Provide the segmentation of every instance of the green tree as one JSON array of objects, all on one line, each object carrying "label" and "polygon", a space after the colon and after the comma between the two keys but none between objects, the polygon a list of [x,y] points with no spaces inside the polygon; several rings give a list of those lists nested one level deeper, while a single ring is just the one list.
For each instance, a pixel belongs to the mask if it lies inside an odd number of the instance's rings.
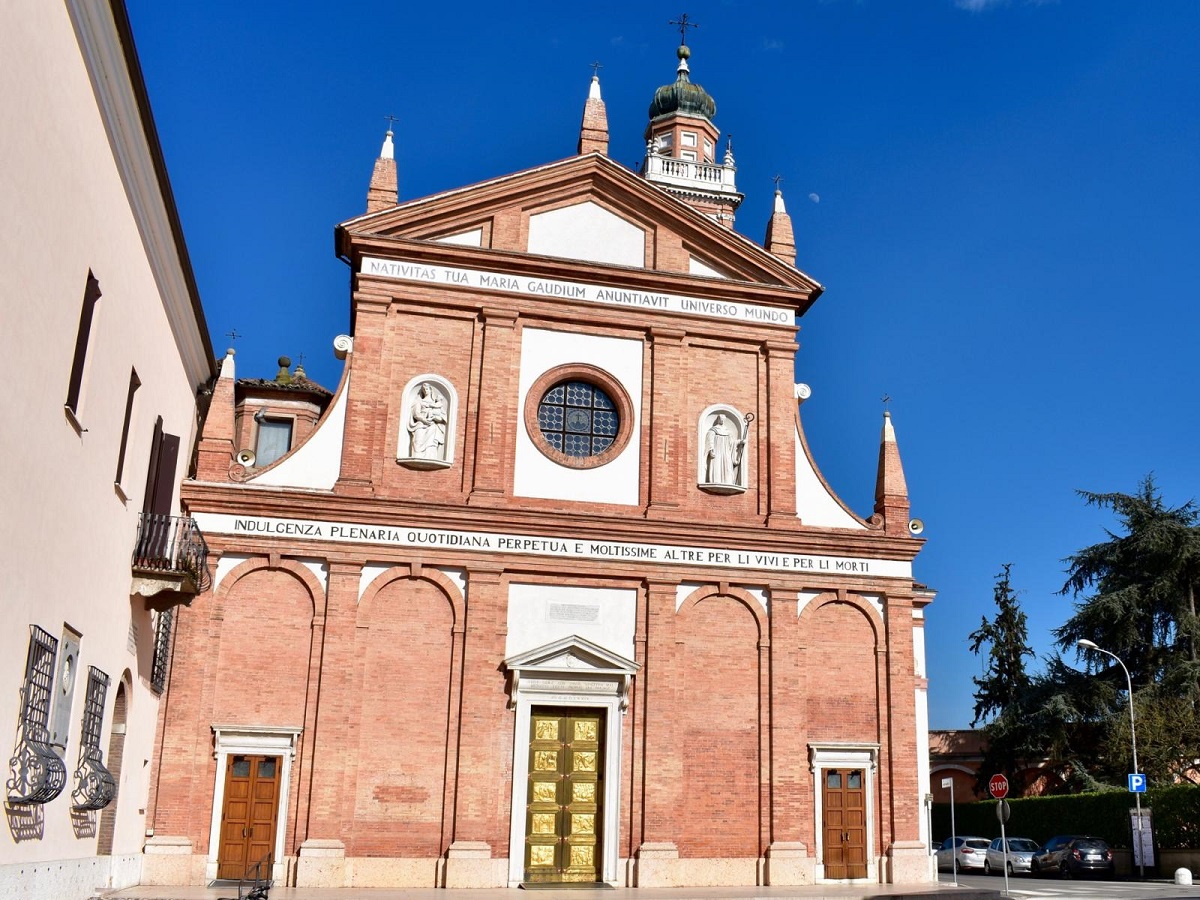
[{"label": "green tree", "polygon": [[983,791],[991,774],[1002,771],[1021,788],[1022,761],[1040,753],[1035,737],[1028,727],[1028,707],[1032,683],[1025,666],[1025,658],[1034,654],[1028,644],[1027,618],[1011,585],[1011,564],[1004,564],[994,586],[994,601],[998,610],[992,620],[983,617],[979,628],[969,635],[971,653],[979,655],[987,644],[986,664],[982,676],[972,679],[976,686],[973,726],[983,722],[986,741],[985,756],[980,768],[978,786]]},{"label": "green tree", "polygon": [[1074,649],[1097,668],[1097,678],[1075,689],[1089,692],[1087,697],[1075,692],[1074,701],[1084,720],[1103,724],[1105,733],[1098,750],[1109,759],[1108,775],[1117,780],[1132,761],[1125,675],[1110,657],[1076,648],[1078,640],[1087,639],[1119,657],[1129,669],[1135,696],[1135,708],[1146,727],[1138,732],[1143,768],[1155,776],[1178,774],[1200,753],[1196,724],[1200,698],[1200,636],[1195,599],[1200,586],[1200,511],[1192,500],[1173,508],[1165,504],[1151,474],[1144,479],[1135,494],[1078,492],[1088,505],[1111,510],[1120,524],[1118,531],[1106,530],[1107,539],[1067,557],[1068,577],[1060,593],[1076,597],[1074,614],[1053,633],[1061,650]]}]

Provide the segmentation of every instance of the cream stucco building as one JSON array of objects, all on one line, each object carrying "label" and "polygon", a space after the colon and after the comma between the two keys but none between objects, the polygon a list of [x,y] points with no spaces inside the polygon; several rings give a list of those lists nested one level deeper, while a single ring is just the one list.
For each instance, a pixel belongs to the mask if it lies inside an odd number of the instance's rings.
[{"label": "cream stucco building", "polygon": [[5,778],[5,826],[0,837],[0,896],[63,900],[93,896],[98,889],[136,884],[140,877],[151,756],[174,607],[203,585],[204,540],[178,512],[178,482],[186,475],[197,428],[197,390],[212,376],[212,353],[122,0],[6,3],[0,11],[0,187],[0,350],[8,383],[1,399],[0,460],[8,477],[0,528],[3,628],[0,640],[0,715],[9,763]]}]

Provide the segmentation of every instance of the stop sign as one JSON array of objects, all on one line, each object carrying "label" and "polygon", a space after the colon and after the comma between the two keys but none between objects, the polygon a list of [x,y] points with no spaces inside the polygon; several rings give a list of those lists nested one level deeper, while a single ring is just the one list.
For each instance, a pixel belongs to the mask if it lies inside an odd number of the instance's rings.
[{"label": "stop sign", "polygon": [[1005,775],[1001,774],[994,774],[989,781],[989,791],[993,798],[1000,799],[1005,798],[1009,790],[1009,782]]}]

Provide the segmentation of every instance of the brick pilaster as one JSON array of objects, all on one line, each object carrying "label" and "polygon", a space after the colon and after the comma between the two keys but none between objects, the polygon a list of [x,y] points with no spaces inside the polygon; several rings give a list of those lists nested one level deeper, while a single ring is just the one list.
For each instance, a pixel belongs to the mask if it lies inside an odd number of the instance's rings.
[{"label": "brick pilaster", "polygon": [[469,502],[486,504],[511,493],[511,475],[515,445],[515,427],[521,416],[516,408],[519,365],[518,333],[516,328],[517,312],[508,309],[485,308],[483,312],[484,328],[482,359],[479,378],[479,402],[474,460],[474,480]]},{"label": "brick pilaster", "polygon": [[350,378],[340,475],[335,487],[337,493],[367,496],[373,493],[372,478],[373,466],[378,454],[382,453],[387,404],[390,395],[389,386],[383,383],[382,373],[388,368],[383,365],[382,359],[388,298],[356,292],[354,348],[350,358]]},{"label": "brick pilaster", "polygon": [[766,342],[769,452],[766,456],[769,484],[768,507],[768,526],[797,527],[795,467],[796,452],[794,374],[796,344],[792,342],[772,342]]},{"label": "brick pilaster", "polygon": [[679,398],[685,389],[685,374],[683,354],[684,330],[654,327],[651,331],[650,405],[642,414],[647,420],[649,442],[645,477],[649,478],[649,503],[647,514],[653,518],[675,515],[684,495],[684,465],[688,461],[686,424],[681,421]]},{"label": "brick pilaster", "polygon": [[467,614],[465,626],[461,718],[459,724],[459,781],[453,835],[453,841],[482,841],[490,846],[493,858],[508,856],[508,817],[512,777],[513,713],[507,707],[506,680],[501,668],[505,650],[507,585],[500,568],[473,568],[468,571]]},{"label": "brick pilaster", "polygon": [[682,807],[683,766],[675,723],[678,700],[678,676],[676,654],[676,606],[677,586],[675,582],[649,581],[647,585],[647,646],[644,667],[638,675],[645,681],[645,706],[642,713],[644,760],[643,777],[640,786],[643,798],[643,844],[675,844],[680,834],[679,811]]}]

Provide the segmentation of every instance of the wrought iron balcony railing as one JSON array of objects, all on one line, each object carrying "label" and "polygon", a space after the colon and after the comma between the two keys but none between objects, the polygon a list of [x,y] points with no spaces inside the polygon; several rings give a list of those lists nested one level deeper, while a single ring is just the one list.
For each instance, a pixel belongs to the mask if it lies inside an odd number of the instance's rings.
[{"label": "wrought iron balcony railing", "polygon": [[195,589],[184,593],[203,592],[209,587],[210,579],[207,562],[207,545],[201,532],[194,519],[184,516],[173,516],[143,513],[140,518],[137,538],[133,552],[132,567],[135,572],[190,579]]}]

